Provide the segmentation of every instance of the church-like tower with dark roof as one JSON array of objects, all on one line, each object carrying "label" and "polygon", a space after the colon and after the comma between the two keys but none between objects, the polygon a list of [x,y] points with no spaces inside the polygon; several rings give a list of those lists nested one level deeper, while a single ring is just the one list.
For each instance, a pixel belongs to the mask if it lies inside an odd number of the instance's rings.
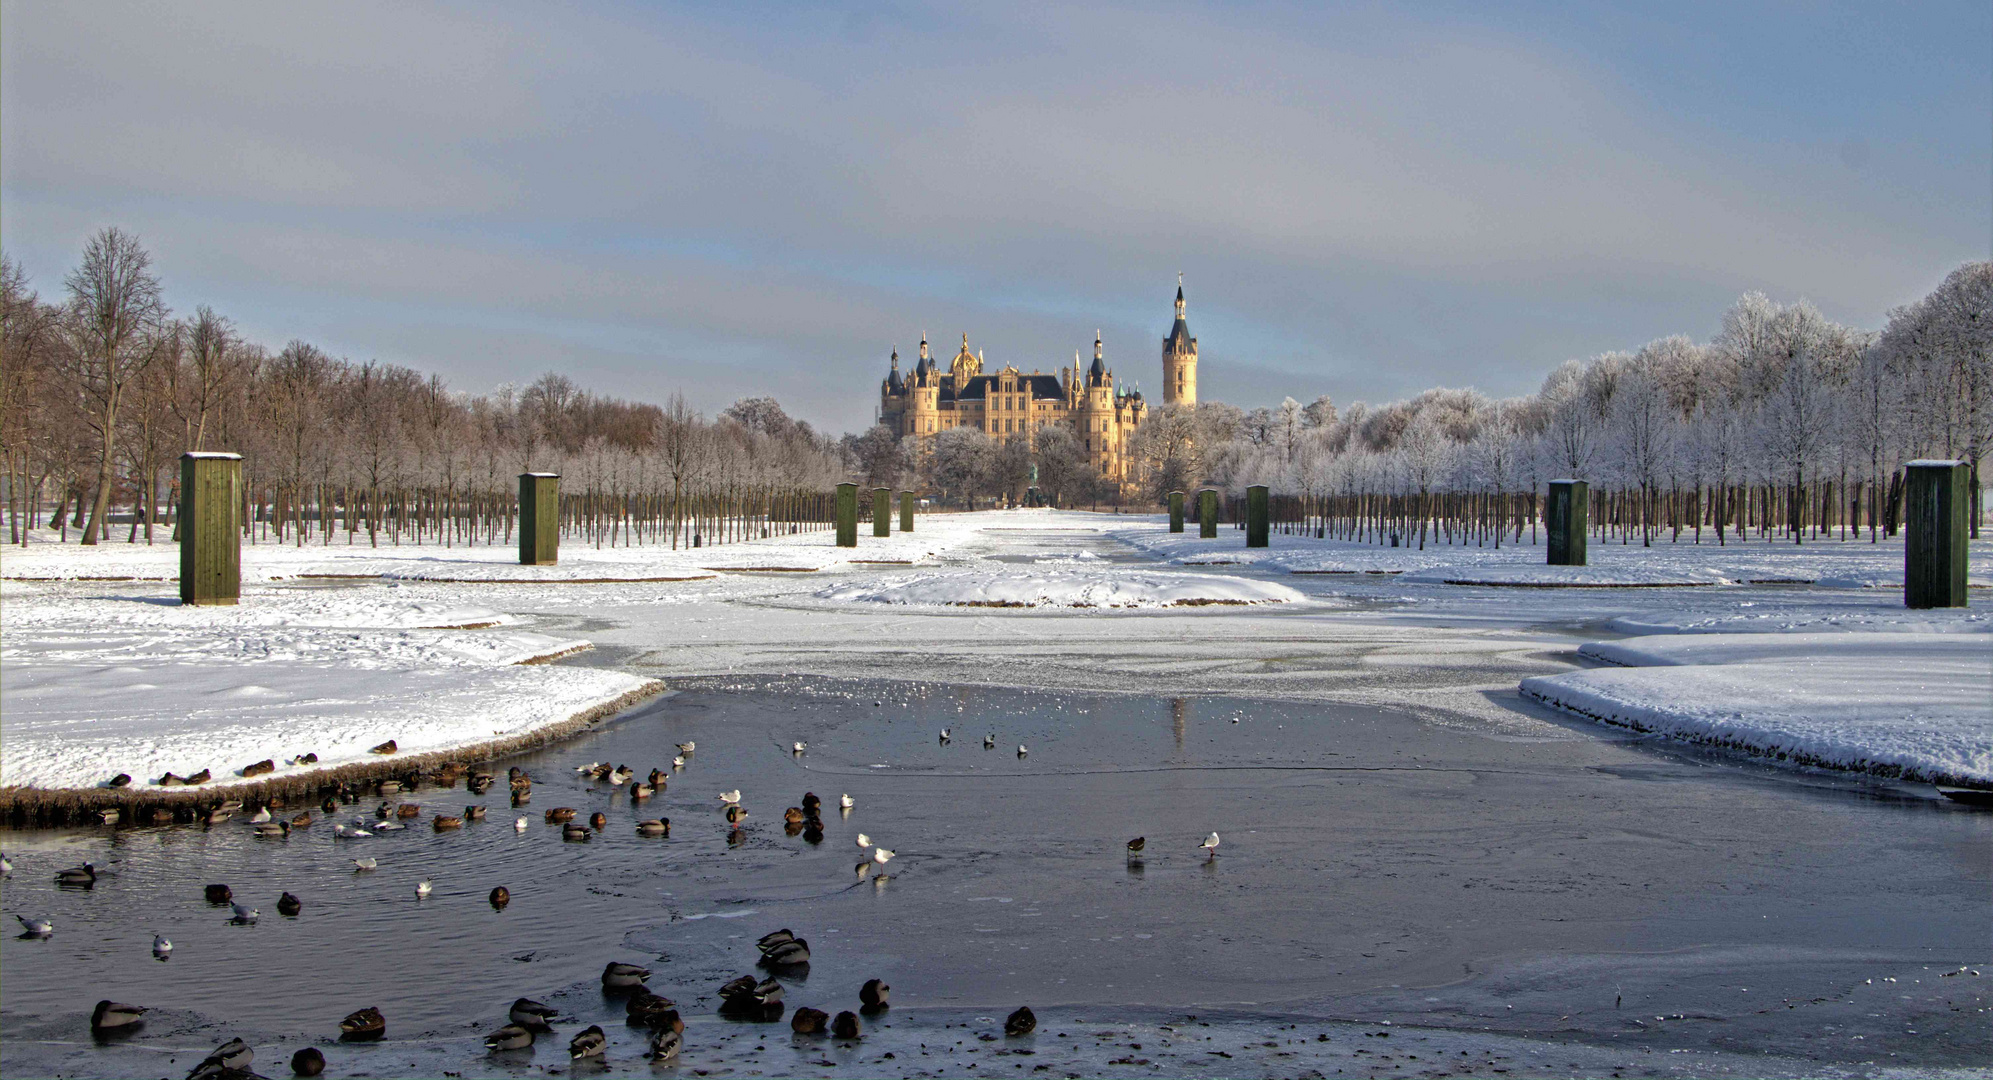
[{"label": "church-like tower with dark roof", "polygon": [[[1001,445],[1017,437],[1032,441],[1035,432],[1052,423],[1068,424],[1100,476],[1125,484],[1137,479],[1129,449],[1132,437],[1149,412],[1141,391],[1118,385],[1105,359],[1103,341],[1097,332],[1091,367],[1082,368],[1080,356],[1056,374],[1020,371],[1014,364],[985,375],[982,354],[970,351],[966,333],[954,361],[944,368],[932,357],[924,334],[911,376],[901,375],[896,350],[881,388],[879,419],[904,438],[923,444],[941,431],[966,425],[979,428]],[[1162,349],[1167,403],[1195,405],[1197,344],[1184,323],[1184,298],[1180,280],[1177,294],[1175,323]]]}]

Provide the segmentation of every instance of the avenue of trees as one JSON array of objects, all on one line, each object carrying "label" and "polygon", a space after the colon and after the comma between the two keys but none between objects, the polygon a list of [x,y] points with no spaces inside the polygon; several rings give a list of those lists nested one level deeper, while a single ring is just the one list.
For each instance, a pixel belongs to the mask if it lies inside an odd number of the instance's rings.
[{"label": "avenue of trees", "polygon": [[178,316],[166,310],[149,255],[133,236],[111,227],[94,236],[55,297],[40,297],[14,262],[0,255],[0,464],[11,542],[26,542],[25,529],[45,527],[86,544],[112,537],[114,509],[123,540],[169,539],[183,450],[228,450],[244,456],[245,519],[252,542],[511,544],[520,471],[562,472],[564,532],[594,545],[719,543],[794,527],[821,527],[831,513],[827,492],[845,474],[843,450],[764,398],[745,400],[708,422],[676,395],[662,407],[597,396],[557,373],[478,397],[451,391],[436,377],[398,366],[336,358],[307,342],[293,341],[274,351],[242,339],[228,318],[205,307]]},{"label": "avenue of trees", "polygon": [[41,527],[88,544],[106,538],[169,539],[182,451],[227,449],[244,455],[245,519],[254,542],[511,544],[519,471],[561,472],[567,535],[599,545],[717,543],[827,523],[832,487],[841,480],[926,493],[956,507],[1025,500],[1029,491],[1057,506],[1159,503],[1168,491],[1214,486],[1235,498],[1250,484],[1270,486],[1283,527],[1374,543],[1512,543],[1535,537],[1544,482],[1564,476],[1589,481],[1594,529],[1624,541],[1883,536],[1902,520],[1903,463],[1922,457],[1963,458],[1973,467],[1974,536],[1982,516],[1980,471],[1993,438],[1993,261],[1962,264],[1929,295],[1892,313],[1879,333],[1835,325],[1806,303],[1780,305],[1755,292],[1737,300],[1707,343],[1679,336],[1560,365],[1534,394],[1497,401],[1472,390],[1437,388],[1389,405],[1337,407],[1328,397],[1251,410],[1211,401],[1189,409],[1156,406],[1131,443],[1137,481],[1128,487],[1095,476],[1077,434],[1056,425],[1001,445],[976,429],[948,429],[919,448],[882,426],[834,440],[789,417],[772,398],[744,399],[709,421],[675,395],[662,406],[604,398],[551,373],[528,385],[468,396],[410,368],[337,358],[302,340],[274,350],[245,340],[222,313],[167,311],[149,254],[130,234],[109,227],[91,238],[59,290],[44,298],[11,260],[0,255],[0,484],[12,543]]}]

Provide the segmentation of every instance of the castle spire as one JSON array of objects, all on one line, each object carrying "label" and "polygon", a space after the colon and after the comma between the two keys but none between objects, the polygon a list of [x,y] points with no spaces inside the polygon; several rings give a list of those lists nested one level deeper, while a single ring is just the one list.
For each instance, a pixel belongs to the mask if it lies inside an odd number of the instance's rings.
[{"label": "castle spire", "polygon": [[1101,334],[1097,328],[1094,346],[1094,356],[1097,361],[1103,357],[1103,350]]},{"label": "castle spire", "polygon": [[1178,272],[1179,282],[1175,300],[1175,319],[1180,322],[1185,319],[1185,299],[1182,281],[1182,272]]}]

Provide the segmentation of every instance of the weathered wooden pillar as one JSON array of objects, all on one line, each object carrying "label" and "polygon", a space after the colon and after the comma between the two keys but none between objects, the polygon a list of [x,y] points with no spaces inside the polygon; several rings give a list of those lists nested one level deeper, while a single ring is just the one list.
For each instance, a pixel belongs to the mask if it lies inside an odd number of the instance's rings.
[{"label": "weathered wooden pillar", "polygon": [[1169,533],[1184,533],[1185,519],[1184,496],[1183,491],[1172,491],[1168,493],[1169,517]]},{"label": "weathered wooden pillar", "polygon": [[914,495],[909,491],[902,491],[899,499],[900,527],[901,533],[914,531]]},{"label": "weathered wooden pillar", "polygon": [[1905,547],[1905,605],[1910,608],[1967,607],[1967,557],[1970,469],[1966,462],[1949,460],[1917,460],[1906,464]]},{"label": "weathered wooden pillar", "polygon": [[1546,508],[1548,540],[1547,565],[1587,566],[1587,523],[1588,485],[1585,481],[1565,479],[1549,481]]},{"label": "weathered wooden pillar", "polygon": [[519,474],[519,562],[523,565],[556,565],[558,560],[560,516],[559,473],[529,473]]},{"label": "weathered wooden pillar", "polygon": [[190,451],[181,457],[180,550],[180,598],[185,605],[235,605],[239,600],[242,495],[240,454]]},{"label": "weathered wooden pillar", "polygon": [[886,488],[878,488],[873,490],[873,536],[878,537],[889,537],[891,529],[891,491]]},{"label": "weathered wooden pillar", "polygon": [[857,547],[857,485],[853,483],[840,483],[836,489],[835,512],[836,546],[853,548]]},{"label": "weathered wooden pillar", "polygon": [[1213,538],[1217,537],[1218,515],[1218,491],[1212,488],[1205,488],[1200,491],[1198,504],[1200,531],[1200,538]]},{"label": "weathered wooden pillar", "polygon": [[1269,521],[1268,488],[1263,485],[1254,485],[1247,488],[1247,531],[1246,546],[1250,548],[1263,548],[1269,546]]}]

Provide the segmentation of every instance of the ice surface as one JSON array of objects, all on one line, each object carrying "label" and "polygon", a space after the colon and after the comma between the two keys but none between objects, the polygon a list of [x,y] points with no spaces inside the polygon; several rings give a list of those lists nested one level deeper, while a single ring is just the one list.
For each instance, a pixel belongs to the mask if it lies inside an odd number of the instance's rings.
[{"label": "ice surface", "polygon": [[1305,595],[1283,585],[1222,575],[1198,575],[1145,572],[1065,572],[1036,569],[1028,571],[978,571],[920,575],[887,584],[856,584],[824,590],[818,595],[835,601],[995,607],[1141,608],[1210,605],[1241,605],[1305,601]]}]

